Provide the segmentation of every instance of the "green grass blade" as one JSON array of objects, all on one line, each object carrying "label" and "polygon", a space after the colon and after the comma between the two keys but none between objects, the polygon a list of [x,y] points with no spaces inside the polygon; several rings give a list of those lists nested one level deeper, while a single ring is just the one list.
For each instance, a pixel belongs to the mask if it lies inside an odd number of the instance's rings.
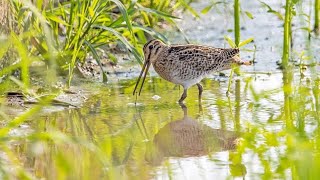
[{"label": "green grass blade", "polygon": [[283,21],[284,19],[281,13],[272,9],[269,5],[264,2],[263,2],[259,0],[258,0],[261,4],[267,8],[269,10],[266,12],[271,13],[275,15],[281,20]]},{"label": "green grass blade", "polygon": [[247,16],[248,17],[251,19],[254,19],[254,16],[252,15],[253,14],[248,11],[245,11],[245,13]]},{"label": "green grass blade", "polygon": [[239,47],[241,47],[253,41],[255,39],[252,37],[250,38],[249,38],[241,42],[240,41]]},{"label": "green grass blade", "polygon": [[0,59],[4,58],[3,57],[7,52],[10,46],[10,43],[6,41],[2,42],[1,40],[0,42]]},{"label": "green grass blade", "polygon": [[14,46],[17,50],[21,59],[21,64],[20,62],[21,68],[21,78],[23,82],[25,87],[28,88],[30,83],[29,74],[29,67],[30,63],[28,54],[28,50],[27,49],[21,41],[15,34],[11,33],[12,41],[12,42]]},{"label": "green grass blade", "polygon": [[194,16],[197,18],[200,18],[199,14],[197,13],[195,9],[193,9],[190,5],[185,2],[185,0],[178,0],[179,3],[186,9]]},{"label": "green grass blade", "polygon": [[108,31],[117,37],[126,47],[134,56],[140,65],[141,63],[142,65],[142,60],[141,56],[136,48],[131,45],[121,34],[114,29],[109,27],[101,26],[97,25],[93,25],[94,28],[101,29]]},{"label": "green grass blade", "polygon": [[158,32],[151,28],[138,25],[134,25],[134,27],[133,25],[134,29],[138,29],[148,33],[149,34],[157,38],[158,39],[162,40],[162,41],[167,43],[168,41],[168,39],[162,34]]},{"label": "green grass blade", "polygon": [[[107,26],[112,27],[117,27],[121,25],[122,25],[122,23],[124,20],[123,16],[120,16],[119,18],[115,20],[109,25]],[[134,9],[130,9],[128,10],[127,11],[127,12],[129,16],[134,14],[136,11]]]},{"label": "green grass blade", "polygon": [[203,9],[201,11],[202,14],[206,14],[213,8],[214,4],[210,4],[212,5],[207,6]]},{"label": "green grass blade", "polygon": [[115,3],[118,7],[125,21],[129,31],[130,31],[132,38],[134,41],[135,44],[135,38],[132,26],[132,24],[126,9],[124,5],[118,0],[109,0]]},{"label": "green grass blade", "polygon": [[231,37],[226,36],[224,38],[232,48],[235,48],[236,46],[235,42],[230,38]]},{"label": "green grass blade", "polygon": [[85,40],[84,43],[88,46],[90,50],[93,55],[94,58],[100,67],[100,68],[102,72],[103,78],[103,82],[107,82],[108,80],[107,75],[103,69],[100,57],[97,53],[95,47],[93,47],[93,45],[89,42]]},{"label": "green grass blade", "polygon": [[14,64],[4,68],[0,70],[0,78],[3,76],[11,74],[12,72],[20,67],[20,62],[15,64]]},{"label": "green grass blade", "polygon": [[214,2],[207,6],[203,9],[201,11],[202,14],[206,14],[214,7],[219,4],[222,4],[227,2],[219,1],[218,2]]},{"label": "green grass blade", "polygon": [[162,17],[177,19],[181,19],[181,18],[171,15],[161,11],[149,8],[144,7],[141,5],[137,3],[137,8],[138,10],[146,12],[151,13],[157,16]]},{"label": "green grass blade", "polygon": [[58,23],[62,24],[66,26],[71,26],[69,24],[61,19],[57,16],[53,14],[46,14],[46,18],[47,18],[57,23]]}]

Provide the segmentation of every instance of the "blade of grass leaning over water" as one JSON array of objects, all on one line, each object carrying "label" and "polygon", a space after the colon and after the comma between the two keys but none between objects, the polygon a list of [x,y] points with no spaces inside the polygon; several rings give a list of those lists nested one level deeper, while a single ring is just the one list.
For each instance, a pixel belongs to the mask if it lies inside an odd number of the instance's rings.
[{"label": "blade of grass leaning over water", "polygon": [[142,64],[142,60],[141,56],[136,48],[131,45],[120,33],[113,29],[108,27],[96,25],[93,26],[93,27],[98,29],[102,29],[110,32],[114,35],[127,47],[129,52],[133,54],[137,61],[141,64]]}]

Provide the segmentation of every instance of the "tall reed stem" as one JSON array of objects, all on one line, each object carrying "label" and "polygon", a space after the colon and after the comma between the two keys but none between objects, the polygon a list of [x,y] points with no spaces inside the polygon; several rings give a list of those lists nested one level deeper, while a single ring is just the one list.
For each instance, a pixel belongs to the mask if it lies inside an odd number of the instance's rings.
[{"label": "tall reed stem", "polygon": [[315,8],[314,6],[315,12],[315,18],[314,31],[317,32],[315,33],[319,35],[320,33],[320,0],[315,0],[315,6],[314,4]]},{"label": "tall reed stem", "polygon": [[240,0],[234,0],[234,27],[235,43],[237,47],[239,46],[240,42]]},{"label": "tall reed stem", "polygon": [[284,117],[285,123],[287,128],[290,129],[293,127],[293,113],[292,106],[292,102],[293,84],[292,86],[293,78],[293,71],[291,67],[287,67],[283,73],[283,84],[284,102]]},{"label": "tall reed stem", "polygon": [[291,21],[291,12],[292,0],[286,0],[285,13],[284,31],[283,42],[283,47],[282,64],[283,68],[286,68],[288,64],[289,59],[290,45],[291,37],[290,39]]},{"label": "tall reed stem", "polygon": [[[235,43],[236,47],[239,47],[240,41],[240,0],[234,0],[234,29]],[[237,75],[240,75],[240,68],[238,67],[235,68],[231,70],[233,71],[234,70]]]}]

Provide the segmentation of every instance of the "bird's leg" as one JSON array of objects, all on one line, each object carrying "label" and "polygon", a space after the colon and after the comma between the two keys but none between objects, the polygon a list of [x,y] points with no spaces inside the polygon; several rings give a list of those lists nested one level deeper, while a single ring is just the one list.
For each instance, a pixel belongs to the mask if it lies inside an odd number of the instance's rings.
[{"label": "bird's leg", "polygon": [[201,84],[199,83],[195,84],[197,85],[199,92],[199,111],[202,111],[202,107],[201,98],[203,90],[203,88]]},{"label": "bird's leg", "polygon": [[233,75],[234,71],[233,67],[231,70],[229,79],[228,84],[228,88],[226,94],[228,96],[230,91],[232,80]]},{"label": "bird's leg", "polygon": [[202,95],[203,89],[202,85],[198,83],[196,85],[198,86],[199,94],[199,100],[200,100]]},{"label": "bird's leg", "polygon": [[187,89],[184,89],[184,91],[179,101],[179,103],[180,105],[187,96]]},{"label": "bird's leg", "polygon": [[182,102],[179,101],[179,104],[184,112],[185,117],[187,114],[186,115],[187,110],[187,106]]}]

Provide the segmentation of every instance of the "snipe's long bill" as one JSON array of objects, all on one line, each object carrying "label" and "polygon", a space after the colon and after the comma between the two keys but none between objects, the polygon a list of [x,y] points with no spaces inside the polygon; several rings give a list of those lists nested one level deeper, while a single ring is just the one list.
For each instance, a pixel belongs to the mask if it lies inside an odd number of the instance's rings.
[{"label": "snipe's long bill", "polygon": [[201,98],[202,91],[203,89],[200,83],[200,81],[211,73],[232,68],[233,64],[240,65],[251,65],[251,62],[242,61],[239,57],[239,48],[217,48],[205,46],[189,44],[185,45],[165,45],[161,40],[154,39],[144,45],[143,49],[145,60],[143,66],[133,92],[135,96],[136,91],[142,77],[142,82],[140,87],[139,94],[140,95],[142,89],[150,66],[152,64],[156,72],[164,79],[175,84],[183,86],[184,91],[179,101],[181,103],[187,96],[187,89],[196,84],[199,90],[199,98]]},{"label": "snipe's long bill", "polygon": [[139,96],[140,96],[142,89],[143,86],[146,78],[146,76],[148,73],[148,72],[150,65],[151,65],[150,60],[149,60],[145,58],[145,60],[141,71],[135,86],[133,93],[133,95],[135,95],[137,87],[140,81],[142,76],[143,76],[143,78],[141,86],[139,92]]}]

